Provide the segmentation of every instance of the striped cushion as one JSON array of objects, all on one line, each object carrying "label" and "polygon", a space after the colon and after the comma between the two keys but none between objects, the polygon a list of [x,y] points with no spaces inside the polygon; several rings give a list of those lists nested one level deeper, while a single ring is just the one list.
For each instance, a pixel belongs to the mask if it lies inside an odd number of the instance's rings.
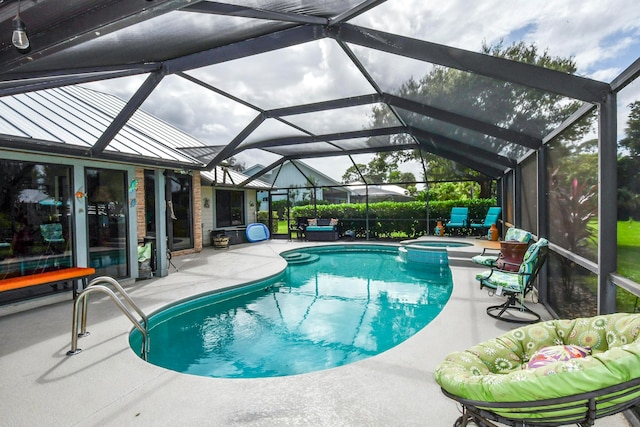
[{"label": "striped cushion", "polygon": [[473,257],[472,258],[472,262],[482,265],[490,267],[494,266],[498,258],[498,256],[494,255],[477,255]]}]

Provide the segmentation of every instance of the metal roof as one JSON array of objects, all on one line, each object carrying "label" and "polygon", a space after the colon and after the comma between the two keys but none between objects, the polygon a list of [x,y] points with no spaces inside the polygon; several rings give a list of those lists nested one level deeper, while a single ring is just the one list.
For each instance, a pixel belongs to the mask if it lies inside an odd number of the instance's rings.
[{"label": "metal roof", "polygon": [[[68,86],[0,98],[0,132],[15,136],[15,140],[41,146],[71,146],[70,152],[73,148],[91,148],[98,141],[118,113],[127,103],[113,96],[81,87]],[[187,146],[201,146],[201,142],[159,119],[138,109],[113,138],[105,150],[104,157],[112,159],[130,160],[132,156],[152,162],[197,168],[202,166],[201,162],[176,148]]]},{"label": "metal roof", "polygon": [[[569,117],[557,117],[554,123],[532,120],[505,122],[490,108],[471,106],[450,98],[402,95],[384,74],[386,65],[406,61],[479,75],[470,91],[489,86],[507,96],[514,89],[554,96],[561,102],[581,101],[586,107],[599,105],[615,88],[613,84],[450,46],[355,25],[359,16],[383,5],[384,0],[252,0],[248,1],[138,0],[22,1],[20,15],[27,25],[31,44],[29,52],[18,52],[5,36],[0,43],[0,96],[16,95],[12,98],[0,98],[8,121],[0,123],[0,145],[98,158],[112,158],[194,165],[195,156],[210,170],[229,157],[255,151],[269,154],[274,160],[267,170],[292,160],[418,148],[458,162],[493,177],[499,177],[526,155],[542,146],[544,138]],[[181,156],[158,141],[166,129],[158,126],[158,134],[139,132],[139,126],[151,117],[138,109],[170,76],[197,86],[204,94],[245,109],[248,119],[233,136],[204,144],[190,139],[180,140]],[[270,84],[261,80],[267,67],[275,67],[275,73],[288,73],[296,64],[279,64],[278,55],[289,49],[330,50],[339,65],[326,65],[329,81],[350,78],[348,85],[315,93],[304,93],[298,98],[261,97],[260,88]],[[55,105],[56,100],[71,95],[80,106],[87,102],[74,88],[52,89],[57,87],[137,75],[146,77],[126,103],[120,106],[113,98],[104,100],[114,107],[108,115],[80,107],[81,113]],[[315,118],[332,114],[361,114],[375,107],[387,110],[394,119],[384,127],[372,127],[356,120],[351,128],[314,129]],[[0,32],[8,35],[19,3],[15,1],[0,2]],[[247,80],[250,91],[235,93],[226,81],[215,80],[219,70],[235,69],[238,81]],[[37,104],[44,89],[52,96],[48,108],[58,116],[34,109],[37,114],[26,113],[24,103]],[[48,120],[60,125],[52,134],[43,133],[36,128]],[[623,75],[638,75],[640,60],[636,60]],[[226,118],[204,114],[202,120],[220,123]],[[91,121],[95,126],[77,126],[78,121]]]},{"label": "metal roof", "polygon": [[[247,180],[249,176],[229,168],[220,166],[216,166],[210,171],[201,171],[201,177],[213,186],[223,186],[234,187]],[[271,188],[271,184],[265,182],[257,179],[256,180],[252,180],[244,187],[262,190],[268,190]]]}]

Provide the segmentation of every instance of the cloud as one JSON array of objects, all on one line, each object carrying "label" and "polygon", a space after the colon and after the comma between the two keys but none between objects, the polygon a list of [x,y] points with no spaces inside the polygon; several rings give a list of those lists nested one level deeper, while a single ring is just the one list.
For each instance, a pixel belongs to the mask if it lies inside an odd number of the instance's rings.
[{"label": "cloud", "polygon": [[[598,62],[616,55],[620,41],[615,35],[622,31],[628,34],[634,34],[636,42],[640,24],[640,8],[636,0],[614,0],[605,2],[600,0],[566,0],[562,2],[552,2],[541,0],[506,2],[498,0],[490,0],[474,3],[472,11],[467,1],[461,0],[443,3],[410,0],[406,1],[388,1],[355,19],[356,24],[424,40],[478,52],[483,42],[493,45],[502,40],[511,41],[513,33],[518,33],[524,28],[530,30],[524,34],[524,41],[535,44],[542,50],[547,49],[552,56],[575,57],[580,73],[586,75],[595,73]],[[636,43],[635,54],[637,59],[639,49]],[[619,66],[620,71],[631,62]]]}]

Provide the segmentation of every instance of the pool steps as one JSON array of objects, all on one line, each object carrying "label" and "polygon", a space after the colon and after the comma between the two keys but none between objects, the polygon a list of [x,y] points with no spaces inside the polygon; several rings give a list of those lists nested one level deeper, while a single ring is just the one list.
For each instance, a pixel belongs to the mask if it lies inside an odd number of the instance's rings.
[{"label": "pool steps", "polygon": [[306,264],[314,262],[319,259],[319,255],[308,253],[293,252],[287,253],[282,255],[286,261],[290,264]]}]

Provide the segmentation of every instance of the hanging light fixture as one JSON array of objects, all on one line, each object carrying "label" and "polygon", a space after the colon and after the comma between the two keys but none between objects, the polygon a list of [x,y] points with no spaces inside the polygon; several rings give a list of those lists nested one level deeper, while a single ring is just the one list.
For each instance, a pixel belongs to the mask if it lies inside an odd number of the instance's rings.
[{"label": "hanging light fixture", "polygon": [[18,2],[18,10],[17,15],[13,18],[12,22],[13,28],[12,43],[19,51],[24,52],[28,50],[30,46],[30,43],[27,35],[25,23],[21,20],[20,15],[20,5],[21,3],[20,0]]}]

